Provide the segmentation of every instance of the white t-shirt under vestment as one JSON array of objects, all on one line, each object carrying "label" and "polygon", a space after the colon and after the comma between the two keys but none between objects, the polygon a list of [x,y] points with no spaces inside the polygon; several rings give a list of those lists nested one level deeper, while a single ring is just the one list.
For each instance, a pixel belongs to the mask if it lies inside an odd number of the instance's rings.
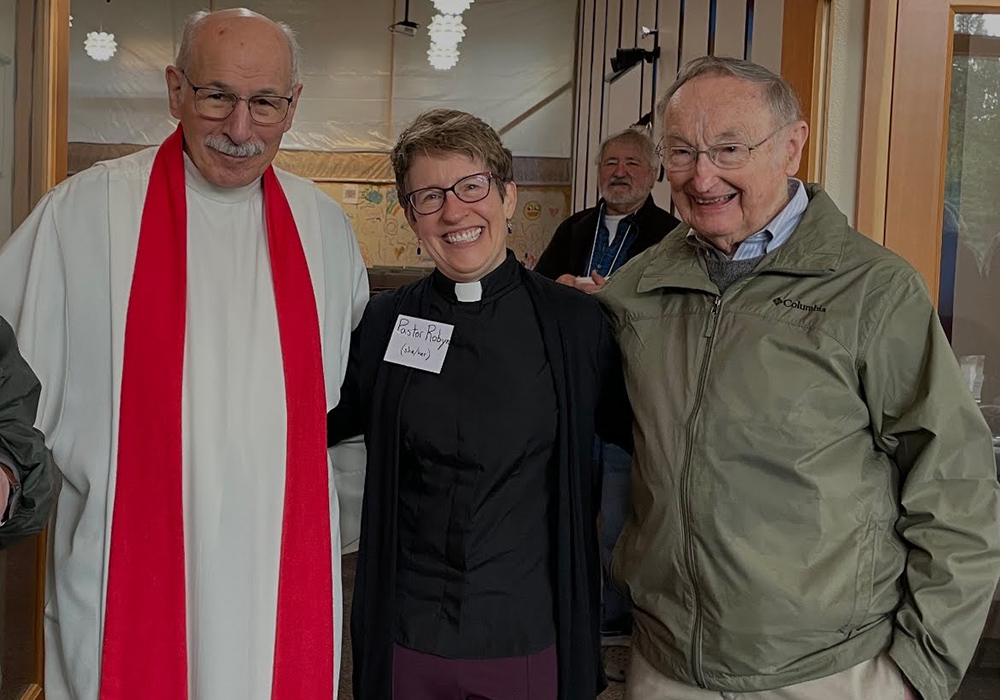
[{"label": "white t-shirt under vestment", "polygon": [[[285,399],[282,362],[259,181],[245,188],[221,189],[208,184],[186,159],[188,220],[188,286],[183,405],[183,478],[190,700],[270,699],[285,473]],[[0,313],[15,327],[22,352],[43,383],[37,426],[44,431],[65,479],[51,533],[51,561],[46,594],[46,697],[50,700],[97,700],[115,476],[124,331],[143,204],[155,148],[85,170],[48,194],[0,252]],[[277,171],[297,224],[316,298],[323,355],[327,409],[337,405],[353,330],[368,298],[367,276],[351,226],[341,208],[306,180]],[[336,648],[335,666],[338,671],[342,621],[337,497],[331,473],[330,482]]]}]

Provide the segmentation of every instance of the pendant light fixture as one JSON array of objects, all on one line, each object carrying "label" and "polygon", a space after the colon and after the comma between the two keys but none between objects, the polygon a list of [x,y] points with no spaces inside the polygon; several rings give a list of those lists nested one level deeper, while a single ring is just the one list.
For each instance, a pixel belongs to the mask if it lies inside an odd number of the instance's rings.
[{"label": "pendant light fixture", "polygon": [[428,27],[428,32],[431,42],[427,53],[429,64],[437,70],[448,70],[457,65],[459,54],[458,47],[465,35],[466,29],[461,16],[472,4],[474,0],[432,0],[433,5],[439,13],[434,16]]},{"label": "pendant light fixture", "polygon": [[428,27],[428,31],[432,44],[442,48],[456,48],[464,37],[466,28],[459,15],[435,15]]},{"label": "pendant light fixture", "polygon": [[435,9],[440,13],[446,15],[459,15],[468,9],[473,4],[473,0],[432,0]]},{"label": "pendant light fixture", "polygon": [[[114,34],[105,32],[101,24],[99,31],[92,31],[87,33],[84,43],[84,48],[87,54],[96,61],[105,62],[111,59],[116,53],[117,45]],[[110,4],[111,0],[106,0],[106,4]]]},{"label": "pendant light fixture", "polygon": [[117,45],[113,34],[106,33],[102,30],[98,32],[88,32],[84,44],[85,51],[94,60],[102,62],[110,60],[114,55],[116,51]]}]

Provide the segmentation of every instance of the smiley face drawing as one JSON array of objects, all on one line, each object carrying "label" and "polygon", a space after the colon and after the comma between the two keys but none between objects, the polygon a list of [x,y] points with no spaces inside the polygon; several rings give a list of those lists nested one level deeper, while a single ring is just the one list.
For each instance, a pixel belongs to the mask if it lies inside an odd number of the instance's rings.
[{"label": "smiley face drawing", "polygon": [[535,221],[541,216],[541,204],[536,200],[525,202],[522,212],[525,219],[529,221]]}]

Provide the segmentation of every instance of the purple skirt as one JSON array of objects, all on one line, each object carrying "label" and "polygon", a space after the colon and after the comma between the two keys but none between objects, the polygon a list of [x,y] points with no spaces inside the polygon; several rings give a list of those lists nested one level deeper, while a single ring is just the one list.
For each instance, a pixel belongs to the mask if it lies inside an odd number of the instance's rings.
[{"label": "purple skirt", "polygon": [[479,660],[450,659],[414,651],[395,644],[393,671],[393,700],[557,700],[557,658],[555,645],[529,656]]}]

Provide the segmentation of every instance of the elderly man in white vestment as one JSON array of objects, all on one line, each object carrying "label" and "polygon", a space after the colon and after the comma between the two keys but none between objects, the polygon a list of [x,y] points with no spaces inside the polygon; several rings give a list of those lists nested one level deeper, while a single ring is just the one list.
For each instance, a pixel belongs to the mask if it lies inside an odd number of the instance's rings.
[{"label": "elderly man in white vestment", "polygon": [[194,14],[188,21],[175,65],[165,69],[170,111],[181,125],[161,146],[89,168],[48,193],[0,253],[0,312],[10,321],[43,386],[38,419],[66,479],[54,520],[46,608],[46,697],[50,700],[328,700],[335,697],[342,626],[337,501],[326,450],[325,413],[338,404],[350,337],[368,299],[366,271],[346,214],[310,182],[270,167],[284,133],[290,128],[300,92],[295,38],[288,28],[244,9]]}]

